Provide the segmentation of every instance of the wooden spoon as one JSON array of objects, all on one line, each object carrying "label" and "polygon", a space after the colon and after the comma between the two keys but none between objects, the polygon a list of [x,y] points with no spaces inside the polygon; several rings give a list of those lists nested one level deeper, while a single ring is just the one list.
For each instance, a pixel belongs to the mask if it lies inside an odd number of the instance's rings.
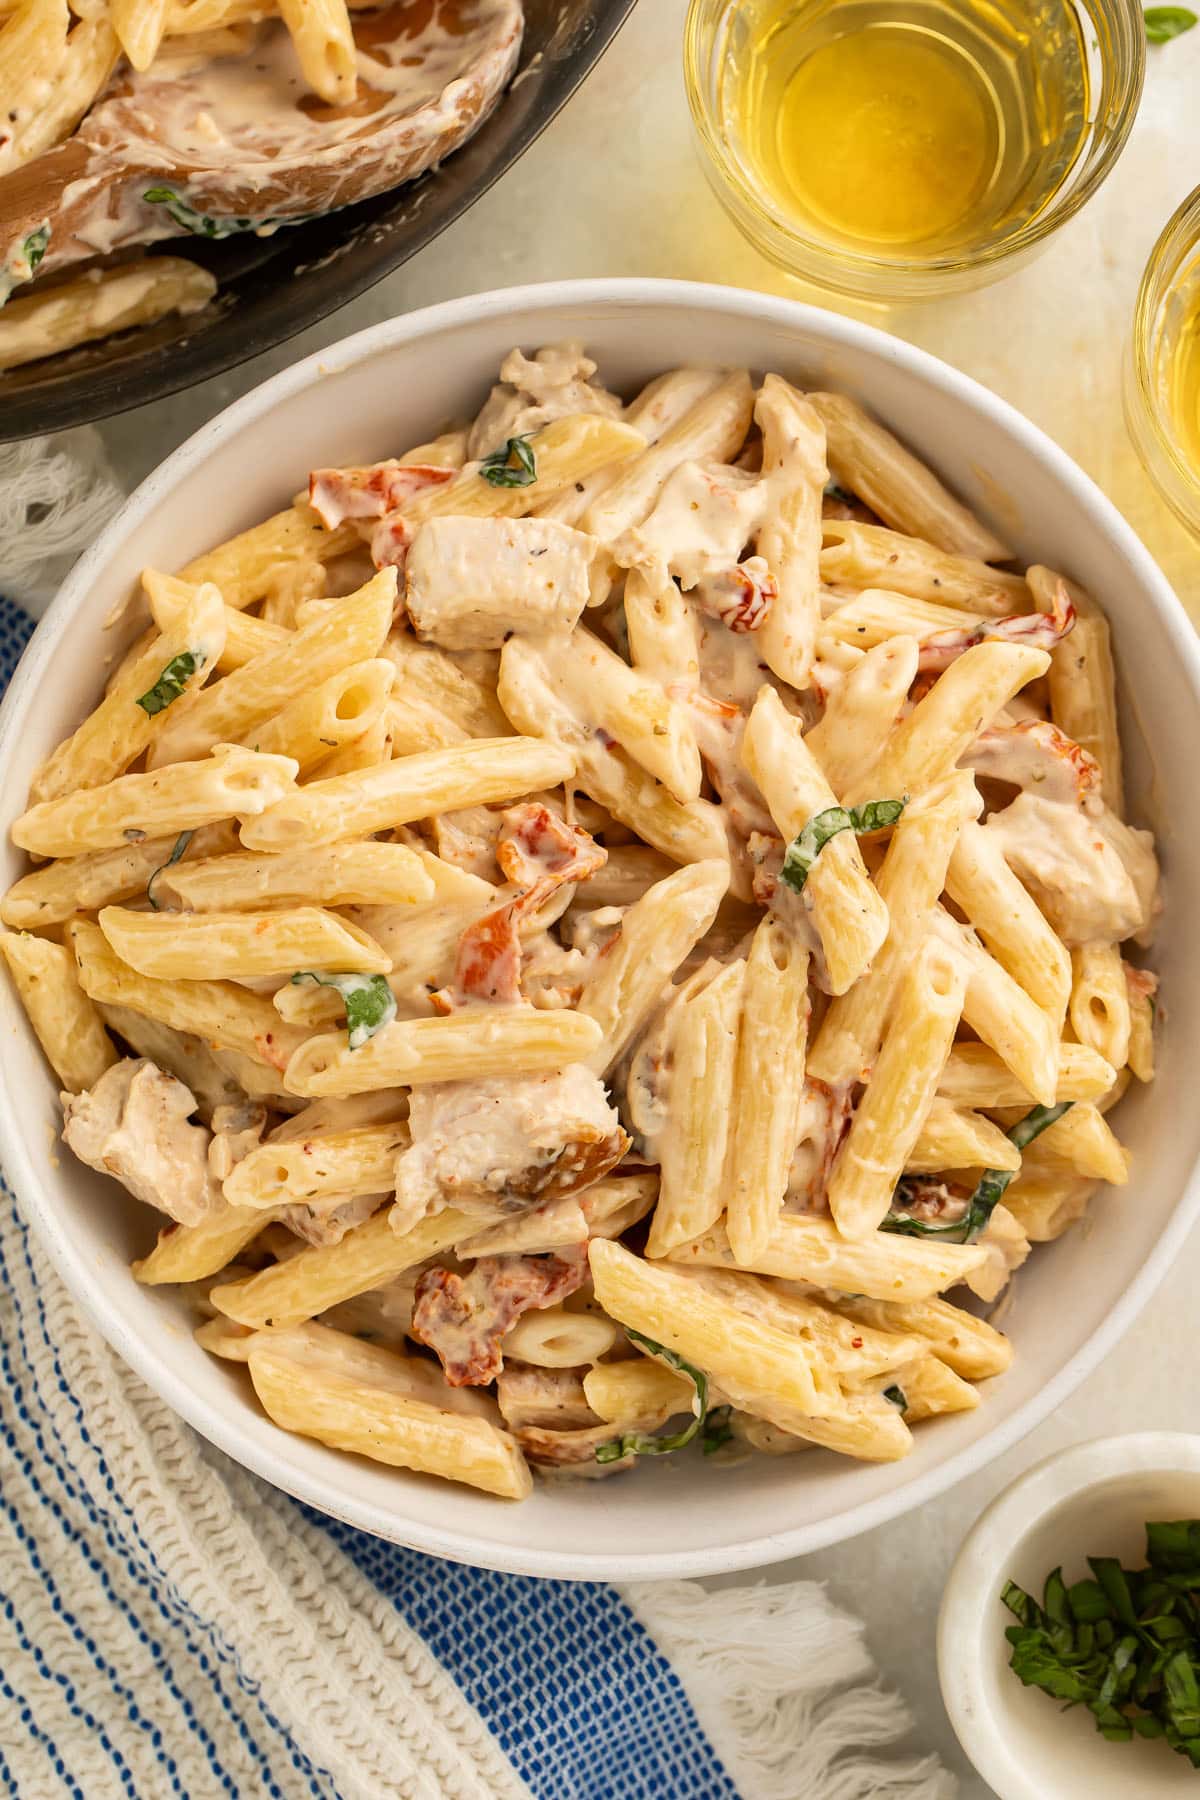
[{"label": "wooden spoon", "polygon": [[289,35],[281,22],[268,22],[246,54],[221,59],[163,60],[142,75],[122,70],[70,140],[0,179],[0,297],[33,274],[125,247],[189,232],[215,238],[246,230],[265,232],[385,191],[429,169],[461,145],[492,108],[516,67],[523,27],[522,0],[399,0],[381,12],[351,15],[359,63],[358,96],[345,107],[330,106],[307,90]]}]

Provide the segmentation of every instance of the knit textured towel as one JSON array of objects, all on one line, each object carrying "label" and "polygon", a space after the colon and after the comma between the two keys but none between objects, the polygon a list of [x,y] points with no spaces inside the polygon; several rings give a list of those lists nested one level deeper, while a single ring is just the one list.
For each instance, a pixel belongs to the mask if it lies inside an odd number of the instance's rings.
[{"label": "knit textured towel", "polygon": [[[774,1800],[949,1800],[955,1785],[933,1759],[886,1756],[911,1723],[901,1701],[879,1688],[859,1623],[834,1607],[818,1584],[750,1585],[709,1594],[696,1583],[641,1584],[627,1588],[531,1580],[442,1563],[317,1516],[237,1467],[174,1416],[89,1328],[45,1258],[6,1189],[0,1215],[0,1789],[22,1800],[219,1800],[300,1800]],[[60,448],[20,454],[25,495],[65,481],[83,510],[55,517],[54,550],[77,549],[109,502],[86,477],[55,463]],[[0,686],[5,685],[33,627],[26,613],[0,600]],[[0,446],[0,580],[18,567],[4,534],[20,527]]]}]

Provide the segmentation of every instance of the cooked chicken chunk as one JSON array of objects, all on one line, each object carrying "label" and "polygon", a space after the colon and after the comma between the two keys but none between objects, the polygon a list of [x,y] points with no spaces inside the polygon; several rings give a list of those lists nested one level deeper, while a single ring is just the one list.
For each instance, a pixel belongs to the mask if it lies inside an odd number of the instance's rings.
[{"label": "cooked chicken chunk", "polygon": [[406,562],[406,604],[411,623],[420,638],[452,651],[499,648],[515,632],[535,635],[573,628],[589,600],[595,544],[585,534],[551,519],[450,516],[430,519],[416,532]]},{"label": "cooked chicken chunk", "polygon": [[604,1175],[623,1155],[629,1141],[598,1077],[577,1063],[555,1073],[437,1084],[413,1088],[410,1103],[411,1147],[397,1159],[395,1226],[402,1230],[449,1204],[460,1209],[519,1211],[534,1203],[583,1189]]},{"label": "cooked chicken chunk", "polygon": [[89,1092],[63,1096],[65,1141],[81,1161],[120,1180],[136,1198],[159,1209],[181,1224],[195,1225],[224,1206],[221,1188],[208,1166],[209,1131],[189,1122],[197,1107],[190,1089],[146,1059],[126,1059],[110,1068]]},{"label": "cooked chicken chunk", "polygon": [[597,366],[576,340],[540,348],[531,359],[518,348],[511,351],[500,367],[501,382],[493,387],[467,438],[470,458],[484,457],[503,446],[510,437],[532,433],[556,418],[578,413],[599,413],[615,417],[623,410],[619,398],[592,381]]},{"label": "cooked chicken chunk", "polygon": [[990,817],[985,829],[999,835],[1006,859],[1067,945],[1079,945],[1094,941],[1119,941],[1144,930],[1153,920],[1157,871],[1150,834],[1124,825],[1101,809],[1095,813],[1055,803],[1023,792],[1010,806]]}]

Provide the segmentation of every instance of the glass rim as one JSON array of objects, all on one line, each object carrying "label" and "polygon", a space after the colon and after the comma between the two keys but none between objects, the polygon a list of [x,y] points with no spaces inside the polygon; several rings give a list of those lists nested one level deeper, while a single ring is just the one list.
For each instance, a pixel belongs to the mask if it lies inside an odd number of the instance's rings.
[{"label": "glass rim", "polygon": [[[943,277],[993,266],[1031,250],[1075,216],[1101,186],[1124,149],[1138,111],[1144,85],[1147,53],[1142,0],[1070,0],[1090,18],[1093,4],[1127,30],[1131,58],[1127,65],[1097,43],[1101,64],[1114,74],[1121,88],[1113,97],[1113,117],[1098,151],[1068,192],[1052,201],[1016,232],[996,243],[977,246],[958,253],[923,259],[879,256],[810,235],[748,183],[736,159],[730,153],[714,117],[711,83],[700,76],[706,60],[699,55],[699,33],[704,26],[720,24],[722,16],[731,12],[737,0],[690,0],[684,26],[684,64],[685,86],[693,124],[714,171],[741,206],[764,215],[777,234],[798,249],[797,263],[810,260],[818,268],[834,263],[843,274],[838,286],[846,292],[845,274],[888,281]],[[1098,118],[1091,122],[1089,143],[1080,160],[1085,160],[1097,139]]]},{"label": "glass rim", "polygon": [[1154,243],[1142,274],[1135,303],[1130,344],[1130,361],[1143,420],[1153,434],[1156,450],[1165,457],[1174,475],[1195,498],[1194,514],[1200,517],[1200,479],[1179,450],[1163,410],[1158,401],[1154,369],[1159,340],[1162,301],[1188,247],[1200,248],[1200,186],[1192,190],[1173,212]]}]

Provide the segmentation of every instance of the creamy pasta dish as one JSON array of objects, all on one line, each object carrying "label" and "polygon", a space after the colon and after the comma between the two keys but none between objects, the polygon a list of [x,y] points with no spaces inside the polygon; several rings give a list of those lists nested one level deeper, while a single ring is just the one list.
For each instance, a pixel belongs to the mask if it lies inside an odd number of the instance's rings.
[{"label": "creamy pasta dish", "polygon": [[856,400],[737,370],[674,369],[626,401],[606,389],[579,344],[509,354],[476,420],[380,464],[314,470],[294,503],[177,572],[144,571],[141,627],[94,710],[42,765],[12,835],[32,864],[3,899],[0,949],[60,1085],[66,1145],[168,1220],[132,1275],[186,1295],[206,1350],[239,1363],[274,1423],[329,1445],[520,1499],[537,1471],[602,1477],[696,1441],[721,1461],[821,1447],[856,1459],[897,1460],[931,1416],[974,1408],[1012,1350],[988,1313],[1032,1249],[1078,1221],[1098,1186],[1127,1181],[1127,1156],[1105,1116],[1129,1082],[1151,1080],[1156,978],[1139,962],[1159,908],[1152,838],[1126,819],[1108,629],[1099,607],[1063,572],[1013,568],[1010,550]]}]

